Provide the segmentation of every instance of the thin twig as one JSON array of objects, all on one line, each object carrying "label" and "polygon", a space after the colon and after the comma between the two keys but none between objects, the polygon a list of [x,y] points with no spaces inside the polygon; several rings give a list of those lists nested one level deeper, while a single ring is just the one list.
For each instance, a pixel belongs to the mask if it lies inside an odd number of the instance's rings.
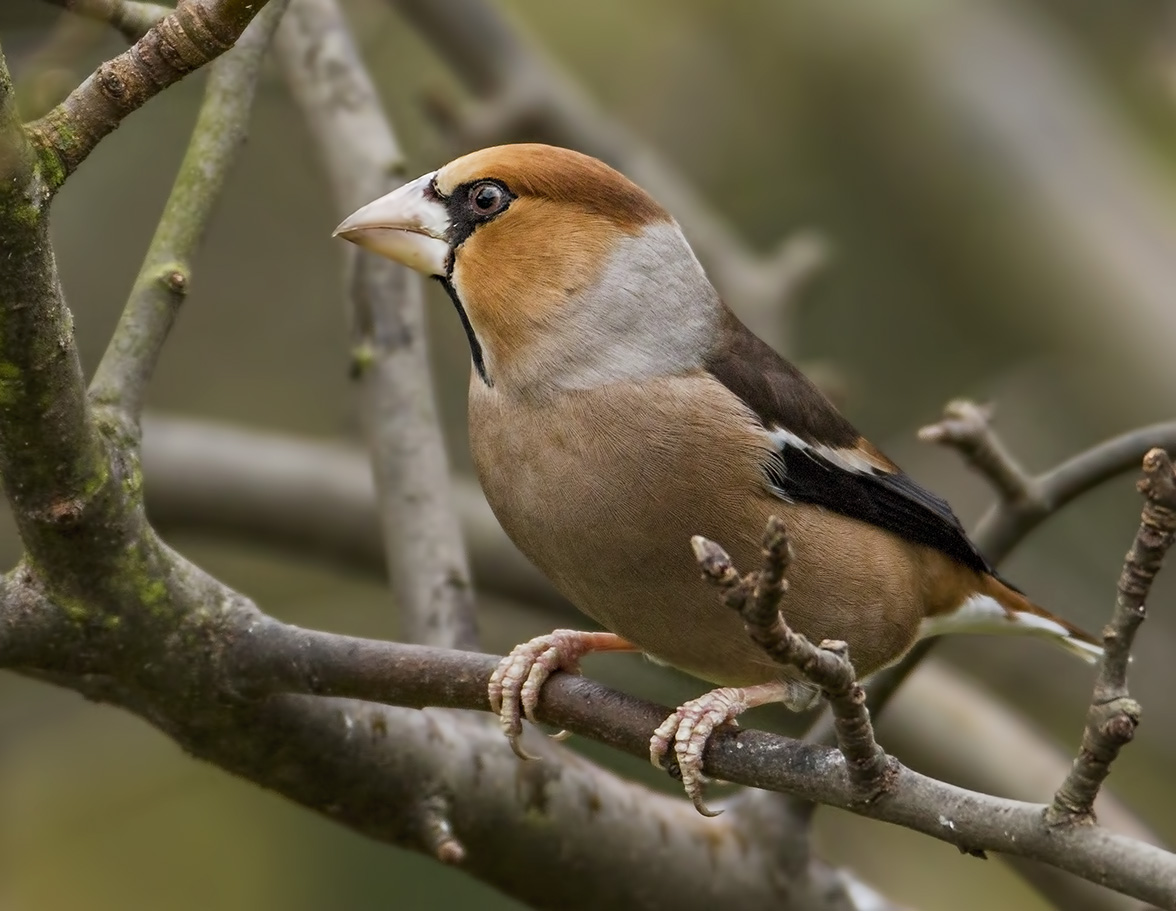
[{"label": "thin twig", "polygon": [[[476,649],[477,635],[470,573],[456,513],[448,462],[431,382],[421,280],[417,274],[396,263],[353,249],[346,249],[348,302],[353,349],[359,371],[365,423],[376,488],[387,564],[407,639],[428,644]],[[335,0],[295,0],[279,38],[279,54],[285,77],[309,125],[330,178],[339,218],[401,184],[403,155]]]},{"label": "thin twig", "polygon": [[957,450],[974,469],[993,484],[1002,501],[1017,504],[1037,504],[1042,501],[1034,480],[1014,459],[991,427],[992,407],[961,399],[952,401],[945,407],[943,420],[924,427],[917,433],[920,440],[951,447]]},{"label": "thin twig", "polygon": [[164,5],[140,0],[45,0],[52,4],[88,18],[108,23],[122,34],[132,44],[140,39],[161,19],[173,12],[172,8]]},{"label": "thin twig", "polygon": [[48,191],[55,192],[106,135],[119,126],[123,119],[160,92],[229,49],[267,0],[185,0],[176,10],[163,18],[129,49],[101,66],[57,106],[27,127]]},{"label": "thin twig", "polygon": [[1098,444],[1038,476],[1034,484],[1040,492],[1040,502],[1031,504],[996,503],[978,522],[973,538],[991,562],[999,562],[1033,529],[1067,503],[1113,478],[1138,466],[1141,460],[1150,449],[1157,447],[1176,453],[1176,421],[1169,421],[1132,430]]},{"label": "thin twig", "polygon": [[1121,748],[1133,739],[1142,708],[1128,693],[1127,670],[1134,637],[1146,614],[1145,602],[1156,575],[1176,535],[1176,474],[1169,456],[1161,449],[1152,449],[1143,460],[1144,477],[1137,486],[1145,498],[1140,526],[1123,565],[1113,617],[1103,633],[1104,654],[1100,663],[1078,757],[1046,813],[1046,821],[1053,826],[1094,822],[1094,800]]},{"label": "thin twig", "polygon": [[265,55],[289,0],[275,0],[246,28],[235,48],[212,65],[203,101],[188,147],[151,243],[118,324],[90,386],[91,401],[114,411],[136,433],[147,388],[165,343],[190,288],[192,263],[232,166],[245,139]]},{"label": "thin twig", "polygon": [[592,154],[616,166],[657,198],[677,219],[724,298],[760,335],[782,350],[788,347],[787,315],[802,286],[825,265],[829,255],[827,242],[809,230],[785,239],[766,257],[754,253],[734,230],[673,166],[601,109],[586,92],[495,6],[482,0],[391,0],[393,6],[431,43],[480,102],[472,108],[457,113],[435,96],[430,107],[436,118],[457,132],[463,147],[478,147],[517,137],[521,131]]},{"label": "thin twig", "polygon": [[[925,774],[974,790],[1026,801],[1038,801],[1055,790],[1070,768],[1072,755],[1041,729],[1041,725],[1019,708],[996,698],[992,691],[946,663],[933,658],[924,662],[887,709],[883,733],[888,749]],[[1139,901],[1111,893],[1089,882],[1035,861],[998,854],[997,859],[1009,865],[1057,908],[1091,911],[1146,911]],[[1099,795],[1098,820],[1106,828],[1154,845],[1162,845],[1164,840],[1108,788]],[[746,791],[741,800],[766,792]]]},{"label": "thin twig", "polygon": [[[1033,497],[1016,503],[1002,499],[983,516],[971,537],[990,562],[996,566],[1038,525],[1076,499],[1103,483],[1136,467],[1147,452],[1156,447],[1176,452],[1176,422],[1164,422],[1136,429],[1105,441],[1067,460],[1060,465],[1033,478],[1030,486],[1036,492]],[[876,675],[869,687],[869,704],[876,716],[902,683],[934,647],[936,639],[926,639],[917,643],[899,664]],[[809,734],[817,742],[831,742],[831,725],[820,719]]]},{"label": "thin twig", "polygon": [[773,515],[764,532],[762,569],[741,576],[726,551],[714,542],[696,535],[692,540],[695,555],[705,578],[721,590],[724,604],[740,613],[749,635],[775,662],[798,671],[803,678],[820,688],[832,708],[838,746],[844,756],[851,784],[872,798],[887,787],[888,758],[875,739],[863,688],[857,681],[845,642],[825,640],[817,647],[788,627],[781,606],[788,587],[786,576],[791,559],[791,549],[783,521]]}]

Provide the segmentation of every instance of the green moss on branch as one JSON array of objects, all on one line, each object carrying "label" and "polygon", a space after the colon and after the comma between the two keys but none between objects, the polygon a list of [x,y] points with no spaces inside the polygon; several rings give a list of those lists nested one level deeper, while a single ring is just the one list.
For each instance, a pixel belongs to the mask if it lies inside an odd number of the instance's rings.
[{"label": "green moss on branch", "polygon": [[27,128],[49,190],[54,193],[105,136],[118,127],[122,120],[154,96],[232,47],[254,16],[266,5],[266,0],[188,0],[154,26],[128,50],[103,64],[62,102]]}]

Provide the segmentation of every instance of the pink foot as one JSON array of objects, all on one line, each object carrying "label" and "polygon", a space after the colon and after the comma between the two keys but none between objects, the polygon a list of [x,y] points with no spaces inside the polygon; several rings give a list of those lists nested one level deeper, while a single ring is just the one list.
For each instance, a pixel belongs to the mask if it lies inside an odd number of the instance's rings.
[{"label": "pink foot", "polygon": [[[579,674],[579,660],[588,653],[603,651],[633,651],[635,646],[615,634],[603,632],[584,632],[561,629],[516,646],[508,656],[501,661],[489,680],[488,693],[491,710],[499,716],[501,727],[516,755],[525,760],[538,758],[527,753],[519,743],[522,732],[522,716],[537,724],[534,714],[542,686],[551,674],[559,670]],[[569,734],[561,732],[554,737],[561,740]]]},{"label": "pink foot", "polygon": [[724,724],[736,725],[735,719],[748,709],[773,702],[784,702],[791,707],[808,704],[812,699],[812,688],[795,681],[782,680],[745,688],[722,688],[714,690],[682,705],[657,728],[650,740],[650,759],[655,768],[664,769],[663,759],[672,747],[680,770],[681,780],[686,793],[699,813],[710,818],[722,811],[710,811],[703,798],[703,786],[706,780],[702,770],[703,753],[714,730]]}]

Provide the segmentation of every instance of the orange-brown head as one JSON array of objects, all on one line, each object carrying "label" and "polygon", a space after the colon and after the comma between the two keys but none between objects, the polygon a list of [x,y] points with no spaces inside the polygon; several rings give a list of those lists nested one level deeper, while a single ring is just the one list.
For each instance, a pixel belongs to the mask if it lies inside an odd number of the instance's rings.
[{"label": "orange-brown head", "polygon": [[479,378],[502,391],[541,395],[559,389],[596,385],[628,377],[680,372],[698,365],[718,317],[719,301],[674,220],[643,190],[603,162],[570,150],[535,143],[492,147],[463,156],[356,211],[335,230],[339,236],[441,280],[465,324]]}]

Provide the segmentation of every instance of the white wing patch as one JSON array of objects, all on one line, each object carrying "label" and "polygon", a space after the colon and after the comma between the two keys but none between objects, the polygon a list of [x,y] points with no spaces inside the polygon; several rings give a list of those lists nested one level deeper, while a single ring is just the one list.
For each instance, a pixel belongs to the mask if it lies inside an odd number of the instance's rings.
[{"label": "white wing patch", "polygon": [[818,457],[844,470],[860,474],[874,474],[885,473],[884,469],[873,461],[869,455],[853,448],[840,448],[811,443],[784,429],[776,427],[767,433],[773,444],[780,449],[790,447],[801,450]]},{"label": "white wing patch", "polygon": [[1102,654],[1102,648],[1073,637],[1067,628],[1052,619],[1021,611],[1008,612],[999,602],[987,595],[975,594],[970,597],[953,613],[923,619],[920,628],[919,638],[955,633],[1034,635],[1054,640],[1065,649],[1089,662],[1097,660]]}]

